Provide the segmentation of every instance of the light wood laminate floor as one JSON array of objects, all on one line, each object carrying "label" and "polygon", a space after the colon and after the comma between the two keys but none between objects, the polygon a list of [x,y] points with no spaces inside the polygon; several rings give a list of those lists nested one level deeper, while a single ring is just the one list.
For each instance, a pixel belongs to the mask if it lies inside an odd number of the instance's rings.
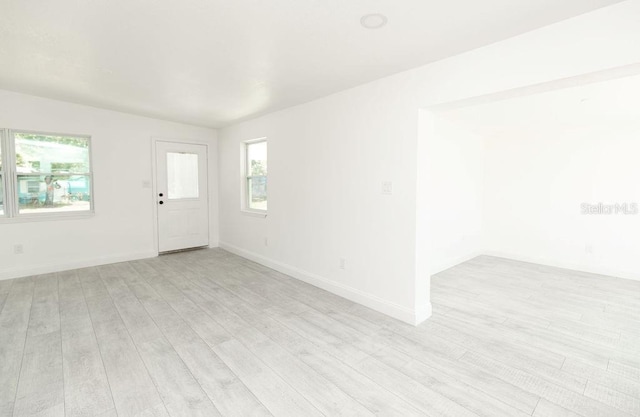
[{"label": "light wood laminate floor", "polygon": [[640,416],[640,283],[489,257],[479,257],[435,276],[432,283],[433,317],[418,327],[410,326],[221,250],[201,250],[145,260],[0,282],[0,416],[346,416],[557,416]]}]

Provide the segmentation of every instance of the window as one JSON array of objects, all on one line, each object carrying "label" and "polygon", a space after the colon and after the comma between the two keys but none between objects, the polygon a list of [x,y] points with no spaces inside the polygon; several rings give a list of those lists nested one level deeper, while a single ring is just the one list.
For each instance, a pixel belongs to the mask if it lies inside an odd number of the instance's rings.
[{"label": "window", "polygon": [[172,200],[195,198],[199,198],[199,177],[198,154],[182,152],[167,152],[167,199]]},{"label": "window", "polygon": [[63,213],[88,212],[92,211],[92,180],[90,156],[90,138],[82,136],[52,134],[18,131],[4,131],[0,143],[0,154],[4,163],[0,167],[0,215],[11,217]]},{"label": "window", "polygon": [[266,139],[260,139],[251,141],[245,142],[245,164],[244,175],[246,179],[244,182],[244,209],[251,211],[262,212],[266,213],[267,209],[267,143]]},{"label": "window", "polygon": [[5,185],[4,162],[5,157],[3,154],[3,146],[5,142],[4,137],[4,132],[0,129],[0,217],[4,217],[5,215],[4,200],[5,202],[5,188],[4,183]]}]

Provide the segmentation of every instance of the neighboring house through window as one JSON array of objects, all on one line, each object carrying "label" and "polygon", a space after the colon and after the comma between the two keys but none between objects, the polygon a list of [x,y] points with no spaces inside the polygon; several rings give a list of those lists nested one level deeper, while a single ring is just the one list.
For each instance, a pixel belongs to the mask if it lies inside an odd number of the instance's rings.
[{"label": "neighboring house through window", "polygon": [[58,215],[92,211],[92,180],[90,142],[89,136],[66,135],[34,132],[3,130],[0,142],[0,153],[2,161],[0,165],[0,215],[7,217],[19,217],[40,216],[45,214]]}]

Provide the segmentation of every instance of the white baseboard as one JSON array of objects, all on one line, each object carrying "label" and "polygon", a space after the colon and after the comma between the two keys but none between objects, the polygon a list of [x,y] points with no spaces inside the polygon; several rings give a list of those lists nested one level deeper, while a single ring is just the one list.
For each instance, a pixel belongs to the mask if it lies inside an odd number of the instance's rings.
[{"label": "white baseboard", "polygon": [[410,309],[383,299],[379,297],[342,284],[337,283],[328,279],[298,268],[240,248],[224,242],[219,242],[219,247],[230,252],[265,266],[342,297],[409,324],[417,325],[431,316],[432,308],[430,302],[423,306],[417,310]]},{"label": "white baseboard", "polygon": [[144,252],[133,254],[124,254],[93,258],[80,261],[41,265],[35,266],[10,268],[12,269],[0,271],[0,280],[4,280],[9,279],[50,273],[95,266],[136,260],[150,258],[158,256],[156,252]]},{"label": "white baseboard", "polygon": [[559,268],[589,273],[626,279],[640,281],[640,273],[637,273],[605,267],[594,267],[589,265],[566,262],[540,257],[530,256],[498,251],[484,251],[483,254],[488,256],[492,256],[509,259],[517,261],[532,263]]},{"label": "white baseboard", "polygon": [[429,301],[427,304],[422,306],[419,310],[416,310],[414,323],[409,323],[416,325],[416,326],[425,321],[432,315],[432,305]]},{"label": "white baseboard", "polygon": [[459,264],[463,263],[472,259],[485,253],[481,251],[474,251],[467,254],[446,260],[442,262],[439,262],[436,266],[431,268],[431,276],[451,268]]}]

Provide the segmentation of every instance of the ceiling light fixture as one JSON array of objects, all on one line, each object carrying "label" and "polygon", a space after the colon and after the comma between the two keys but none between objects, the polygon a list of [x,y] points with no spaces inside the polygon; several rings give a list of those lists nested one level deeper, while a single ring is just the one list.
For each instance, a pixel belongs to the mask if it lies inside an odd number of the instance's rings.
[{"label": "ceiling light fixture", "polygon": [[377,29],[381,28],[386,25],[387,21],[387,17],[382,14],[375,13],[371,14],[368,14],[361,17],[360,22],[362,26],[368,29]]}]

